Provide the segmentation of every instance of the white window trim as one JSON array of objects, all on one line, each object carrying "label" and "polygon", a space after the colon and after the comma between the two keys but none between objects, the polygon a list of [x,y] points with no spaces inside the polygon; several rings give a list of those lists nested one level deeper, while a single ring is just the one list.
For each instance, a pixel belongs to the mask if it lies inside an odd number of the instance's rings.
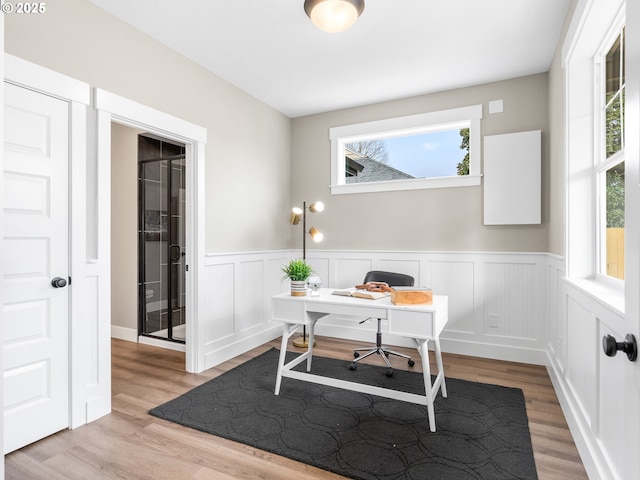
[{"label": "white window trim", "polygon": [[[330,128],[331,152],[331,195],[359,193],[471,186],[481,185],[480,165],[481,161],[481,132],[482,104],[471,106],[362,123]],[[344,149],[346,144],[372,137],[380,137],[386,134],[420,132],[428,128],[449,125],[454,126],[461,123],[470,124],[470,148],[469,175],[459,176],[439,177],[346,184],[345,174],[345,160]]]},{"label": "white window trim", "polygon": [[[567,225],[565,240],[567,281],[588,292],[605,304],[624,312],[624,295],[623,282],[597,274],[598,251],[596,238],[599,219],[597,213],[599,200],[595,172],[599,156],[600,132],[597,127],[600,115],[598,107],[600,99],[596,85],[601,79],[602,46],[607,38],[611,38],[625,22],[624,0],[599,2],[594,6],[589,0],[579,1],[562,50],[562,63],[564,68],[565,107],[566,140],[565,146],[566,168],[565,172],[566,192],[565,202]],[[603,26],[603,18],[610,18],[610,24]]]},{"label": "white window trim", "polygon": [[606,171],[624,160],[624,148],[606,159],[606,133],[603,127],[605,120],[605,102],[603,94],[605,88],[606,74],[605,70],[606,56],[613,43],[619,35],[625,23],[623,12],[619,12],[606,33],[594,58],[595,78],[594,139],[594,167],[593,171],[596,207],[596,230],[595,234],[596,242],[595,248],[596,262],[594,266],[594,275],[596,280],[621,291],[624,289],[624,281],[606,274],[606,238],[603,238],[606,233],[606,184]]}]

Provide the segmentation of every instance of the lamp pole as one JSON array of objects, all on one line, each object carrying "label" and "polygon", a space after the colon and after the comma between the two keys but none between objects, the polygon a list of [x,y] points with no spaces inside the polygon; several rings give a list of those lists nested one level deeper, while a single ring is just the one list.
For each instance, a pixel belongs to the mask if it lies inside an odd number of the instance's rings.
[{"label": "lamp pole", "polygon": [[303,260],[306,260],[306,237],[307,233],[306,228],[306,201],[303,201],[303,242],[302,246],[303,250]]}]

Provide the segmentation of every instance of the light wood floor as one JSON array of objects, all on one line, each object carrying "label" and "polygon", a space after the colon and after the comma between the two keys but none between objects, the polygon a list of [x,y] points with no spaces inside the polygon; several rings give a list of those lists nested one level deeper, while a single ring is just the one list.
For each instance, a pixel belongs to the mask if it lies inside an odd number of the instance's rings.
[{"label": "light wood floor", "polygon": [[[112,376],[113,410],[111,414],[80,428],[61,432],[6,456],[5,479],[52,480],[98,479],[203,480],[255,479],[280,480],[339,479],[343,477],[285,458],[155,418],[147,413],[149,409],[167,401],[257,355],[274,346],[279,347],[278,339],[201,374],[184,373],[184,353],[117,340],[112,341]],[[444,354],[445,374],[449,377],[522,388],[526,401],[535,459],[540,480],[588,479],[586,475],[545,368],[537,366]],[[315,351],[320,355],[351,360],[355,342],[318,337]],[[412,355],[416,363],[415,370],[421,371],[420,359],[407,349],[397,348]],[[408,368],[404,360],[391,360],[395,368]]]}]

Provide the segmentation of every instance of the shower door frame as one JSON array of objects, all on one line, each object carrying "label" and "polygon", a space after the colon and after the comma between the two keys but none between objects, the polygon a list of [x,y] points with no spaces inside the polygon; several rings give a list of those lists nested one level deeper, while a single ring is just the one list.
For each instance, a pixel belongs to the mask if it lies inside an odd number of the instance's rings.
[{"label": "shower door frame", "polygon": [[[173,319],[174,310],[172,293],[174,278],[174,263],[182,263],[182,282],[184,286],[184,295],[187,296],[186,285],[186,272],[187,264],[185,260],[186,236],[188,229],[186,209],[182,212],[181,219],[183,223],[184,242],[172,243],[173,235],[173,221],[174,213],[172,197],[173,169],[173,161],[183,160],[182,173],[186,181],[186,147],[182,142],[175,142],[167,138],[155,135],[142,134],[138,136],[144,136],[165,143],[175,144],[179,143],[185,152],[182,154],[142,160],[138,159],[139,181],[138,219],[139,225],[138,250],[138,283],[139,287],[138,298],[138,336],[182,345],[186,344],[186,334],[184,339],[176,339],[173,335],[174,324]],[[161,192],[165,196],[166,204],[167,227],[166,236],[166,251],[161,253],[160,266],[160,305],[164,302],[162,283],[162,258],[166,253],[167,263],[166,281],[167,285],[166,311],[167,315],[167,336],[162,336],[147,332],[146,320],[148,313],[148,303],[146,299],[146,269],[147,263],[146,246],[146,203],[144,165],[153,162],[167,162],[166,192]],[[171,253],[174,246],[179,246],[178,258],[174,260]],[[186,330],[187,316],[187,306],[185,300],[183,324]],[[182,294],[178,290],[178,307],[180,307]],[[185,200],[188,196],[187,186],[185,181]],[[161,190],[164,189],[161,174],[160,179]],[[162,245],[162,236],[164,232],[160,231],[160,242]],[[165,309],[161,305],[160,318]],[[163,168],[161,164],[159,168],[161,173]]]}]

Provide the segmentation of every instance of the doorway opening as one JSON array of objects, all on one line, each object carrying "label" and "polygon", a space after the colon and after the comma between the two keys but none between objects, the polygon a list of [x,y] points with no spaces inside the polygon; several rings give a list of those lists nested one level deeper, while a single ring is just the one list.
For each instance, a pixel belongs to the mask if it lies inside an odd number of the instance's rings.
[{"label": "doorway opening", "polygon": [[186,228],[186,161],[185,144],[148,134],[139,134],[138,140],[138,335],[184,344],[186,339],[186,264],[185,260]]}]

